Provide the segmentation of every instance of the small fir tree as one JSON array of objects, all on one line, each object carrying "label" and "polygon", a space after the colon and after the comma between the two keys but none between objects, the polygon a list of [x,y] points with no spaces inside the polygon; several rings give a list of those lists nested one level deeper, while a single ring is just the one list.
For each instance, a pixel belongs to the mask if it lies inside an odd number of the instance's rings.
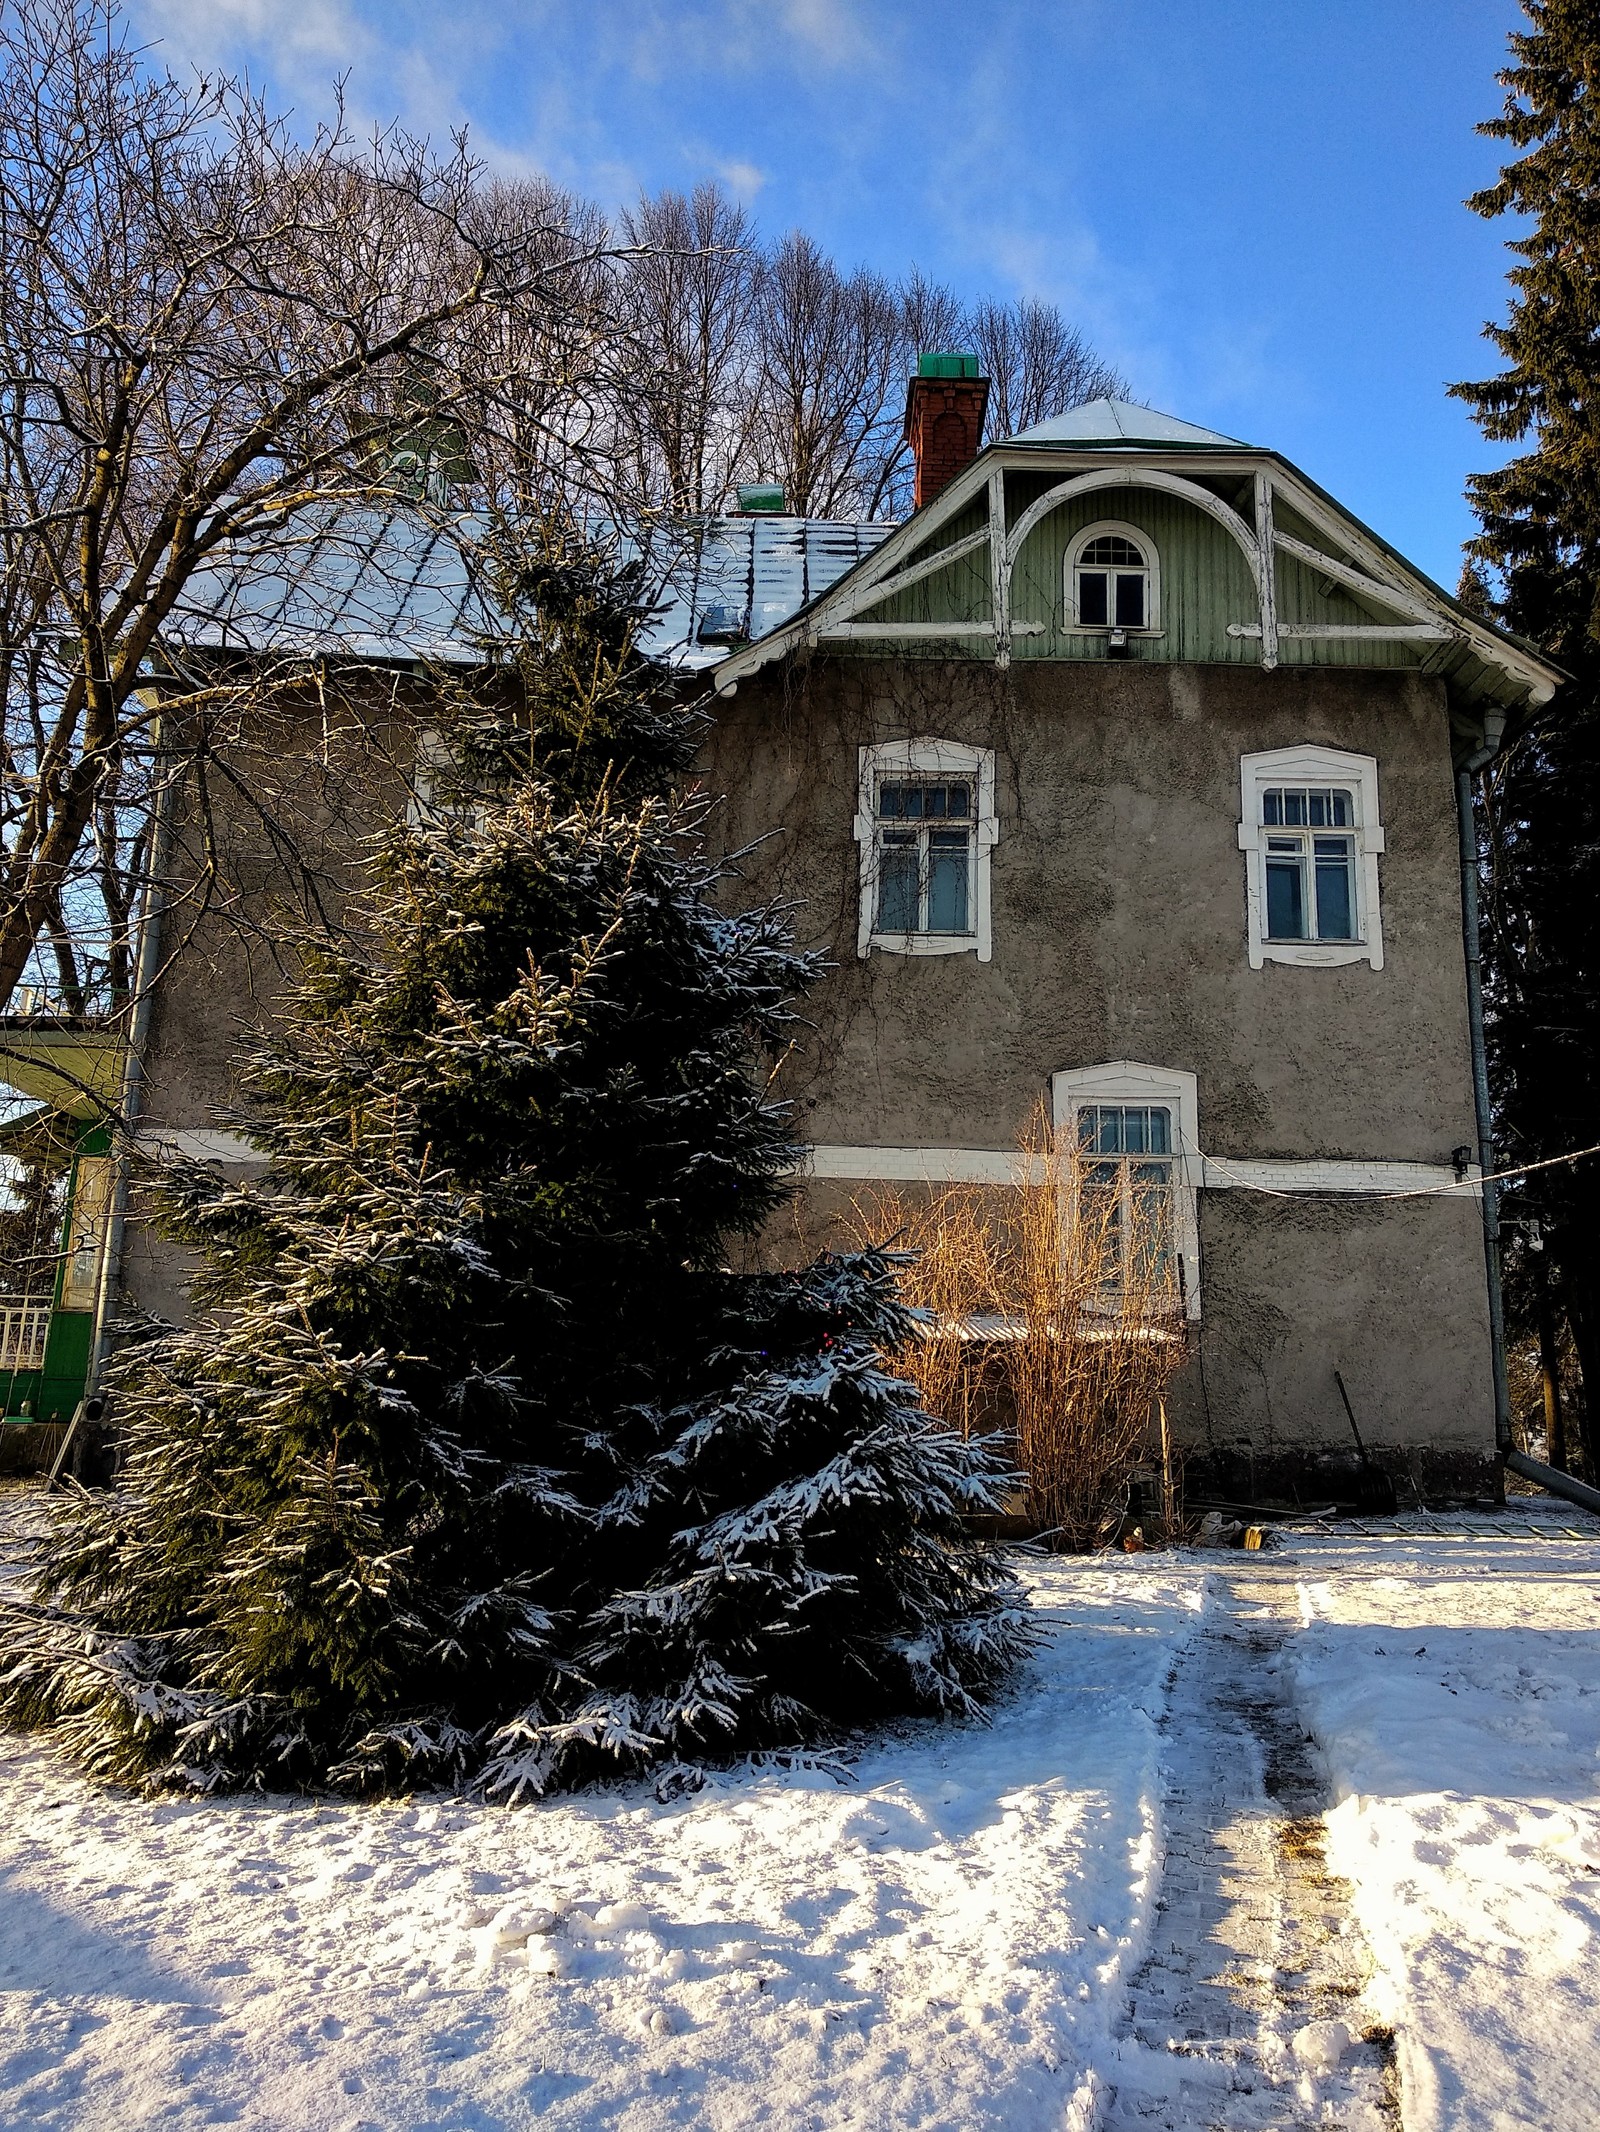
[{"label": "small fir tree", "polygon": [[[1593,1144],[1600,1099],[1600,791],[1600,98],[1600,21],[1592,0],[1525,0],[1526,29],[1512,36],[1503,112],[1479,129],[1518,151],[1496,182],[1468,202],[1482,216],[1517,215],[1527,227],[1512,240],[1511,295],[1505,322],[1485,329],[1507,365],[1496,377],[1454,386],[1489,440],[1527,448],[1468,486],[1482,529],[1468,547],[1467,600],[1538,644],[1572,677],[1547,710],[1509,743],[1480,785],[1480,849],[1483,854],[1487,1022],[1502,1156],[1527,1163]],[[1512,1211],[1540,1219],[1581,1362],[1588,1459],[1600,1474],[1600,1229],[1594,1214],[1597,1167],[1592,1163],[1543,1170],[1516,1191]]]},{"label": "small fir tree", "polygon": [[167,1220],[204,1257],[193,1329],[149,1328],[118,1368],[125,1457],[116,1495],[70,1500],[44,1546],[35,1600],[8,1610],[0,1712],[57,1731],[95,1773],[150,1785],[478,1783],[511,1797],[661,1759],[792,1744],[897,1712],[974,1712],[1027,1643],[1011,1571],[966,1521],[998,1507],[1006,1478],[985,1450],[938,1431],[876,1359],[908,1330],[882,1255],[826,1258],[800,1274],[738,1276],[725,1268],[726,1241],[755,1232],[783,1199],[797,1151],[755,1065],[787,1042],[793,993],[813,974],[778,910],[726,913],[723,875],[702,856],[702,808],[669,796],[693,732],[635,643],[642,618],[633,579],[554,551],[499,577],[501,602],[520,616],[518,718],[457,698],[448,731],[459,777],[432,819],[383,839],[358,927],[344,946],[316,951],[282,1026],[249,1061],[250,1135],[268,1161],[262,1181],[229,1188],[198,1167],[166,1179]]}]

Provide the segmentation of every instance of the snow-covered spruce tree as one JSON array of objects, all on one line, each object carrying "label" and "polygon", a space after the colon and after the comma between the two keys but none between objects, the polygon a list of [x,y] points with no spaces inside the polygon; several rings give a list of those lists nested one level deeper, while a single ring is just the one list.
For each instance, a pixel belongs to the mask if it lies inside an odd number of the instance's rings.
[{"label": "snow-covered spruce tree", "polygon": [[900,1342],[906,1322],[882,1257],[830,1258],[794,1275],[740,1276],[725,1270],[727,1241],[756,1230],[783,1198],[794,1152],[784,1108],[766,1097],[761,1056],[788,1040],[791,997],[813,966],[791,946],[783,912],[726,913],[727,879],[702,856],[700,808],[670,795],[693,728],[635,645],[641,614],[628,577],[555,553],[500,587],[523,619],[517,689],[456,701],[447,731],[472,805],[385,835],[347,944],[316,952],[280,1026],[254,1050],[242,1123],[268,1161],[261,1181],[229,1188],[190,1167],[164,1181],[167,1222],[203,1254],[193,1329],[150,1328],[119,1364],[116,1393],[126,1448],[118,1492],[72,1499],[56,1515],[32,1601],[5,1612],[0,1714],[51,1728],[95,1773],[147,1785],[380,1787],[452,1780],[513,1797],[659,1760],[800,1743],[892,1712],[973,1712],[1026,1644],[1004,1559],[972,1537],[965,1515],[998,1506],[1003,1477],[982,1449],[935,1430],[877,1355]]}]

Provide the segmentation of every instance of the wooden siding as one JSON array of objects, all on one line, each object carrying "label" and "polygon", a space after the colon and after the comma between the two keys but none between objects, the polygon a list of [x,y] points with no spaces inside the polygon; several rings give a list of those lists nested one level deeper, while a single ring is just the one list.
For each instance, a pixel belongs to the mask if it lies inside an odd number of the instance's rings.
[{"label": "wooden siding", "polygon": [[[1064,576],[1067,546],[1083,528],[1105,519],[1136,526],[1154,544],[1160,564],[1161,629],[1155,636],[1129,638],[1129,657],[1149,662],[1258,665],[1260,641],[1228,636],[1229,623],[1253,625],[1260,621],[1254,579],[1245,555],[1221,525],[1182,499],[1160,491],[1132,488],[1097,492],[1052,511],[1028,536],[1012,575],[1012,618],[1044,625],[1043,634],[1015,636],[1011,650],[1016,660],[1105,660],[1105,636],[1069,629]],[[991,612],[988,551],[981,547],[898,594],[862,610],[856,619],[869,622],[988,621]],[[1353,625],[1406,619],[1371,609],[1297,559],[1279,554],[1276,560],[1279,622]],[[1417,668],[1433,647],[1369,640],[1290,640],[1280,641],[1279,658],[1283,667]],[[904,656],[993,658],[989,639],[906,644]],[[939,529],[937,546],[951,545],[984,527],[987,507],[981,499]],[[1051,485],[1049,476],[1008,480],[1007,513],[1013,524],[1033,498]],[[1279,529],[1318,546],[1317,533],[1280,506]],[[835,647],[858,655],[881,656],[883,644],[858,642]],[[1241,484],[1209,483],[1232,505]]]},{"label": "wooden siding", "polygon": [[[991,613],[989,553],[982,545],[956,560],[949,568],[924,579],[888,599],[864,609],[856,619],[874,623],[944,620],[970,620],[987,623]],[[936,540],[906,558],[907,564],[923,561],[939,547],[952,546],[987,525],[987,502],[981,498],[939,528]],[[945,641],[937,648],[939,657],[960,656],[961,643]],[[988,639],[973,640],[989,657],[993,654]]]}]

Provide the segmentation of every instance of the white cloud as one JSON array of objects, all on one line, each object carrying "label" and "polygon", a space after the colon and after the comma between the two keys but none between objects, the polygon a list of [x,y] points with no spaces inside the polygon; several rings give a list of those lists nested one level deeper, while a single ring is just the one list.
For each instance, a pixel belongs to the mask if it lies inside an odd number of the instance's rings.
[{"label": "white cloud", "polygon": [[722,160],[710,158],[709,168],[737,198],[748,204],[753,201],[767,182],[767,174],[751,162],[736,159]]},{"label": "white cloud", "polygon": [[792,38],[832,67],[866,63],[875,56],[875,42],[863,22],[864,9],[840,4],[840,0],[782,0],[782,16]]},{"label": "white cloud", "polygon": [[181,59],[206,70],[235,63],[241,51],[272,58],[276,73],[285,61],[296,70],[307,61],[318,64],[326,78],[370,57],[375,44],[368,31],[342,0],[144,0],[137,10],[142,23],[159,38],[169,64]]}]

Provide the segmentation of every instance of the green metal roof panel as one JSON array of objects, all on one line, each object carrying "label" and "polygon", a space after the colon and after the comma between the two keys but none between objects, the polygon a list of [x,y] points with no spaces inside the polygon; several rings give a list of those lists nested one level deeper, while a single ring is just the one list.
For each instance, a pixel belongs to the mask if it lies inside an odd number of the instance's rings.
[{"label": "green metal roof panel", "polygon": [[1174,448],[1252,449],[1240,441],[1135,403],[1103,397],[1084,404],[1003,440],[1008,445],[1083,447],[1132,445]]}]

